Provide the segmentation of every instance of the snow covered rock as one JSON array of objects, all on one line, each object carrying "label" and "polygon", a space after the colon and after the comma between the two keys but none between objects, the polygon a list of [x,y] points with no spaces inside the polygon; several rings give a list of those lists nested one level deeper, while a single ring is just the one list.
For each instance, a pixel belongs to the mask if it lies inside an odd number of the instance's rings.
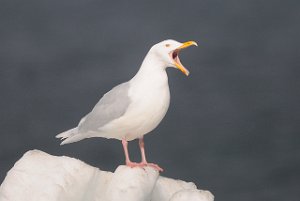
[{"label": "snow covered rock", "polygon": [[184,189],[186,190],[181,190],[177,192],[171,197],[170,201],[203,201],[214,200],[214,196],[208,191],[193,189]]},{"label": "snow covered rock", "polygon": [[0,188],[0,201],[185,201],[189,200],[198,201],[214,201],[213,195],[208,191],[197,190],[195,184],[163,177],[160,177],[158,172],[150,167],[142,168],[130,168],[126,166],[119,166],[114,173],[99,170],[99,169],[88,165],[76,159],[63,156],[53,156],[41,151],[33,150],[26,153],[14,166],[8,173]]},{"label": "snow covered rock", "polygon": [[119,166],[116,170],[107,188],[106,196],[105,200],[114,201],[138,201],[151,200],[152,191],[155,185],[159,175],[157,171],[149,167],[144,168],[146,169],[138,168],[130,168],[126,166]]},{"label": "snow covered rock", "polygon": [[60,201],[71,200],[75,201],[84,200],[96,200],[92,197],[97,193],[95,186],[100,189],[105,187],[110,179],[112,173],[101,171],[76,159],[62,156],[63,157],[52,156],[37,150],[26,152],[24,155],[14,166],[8,173],[0,188],[0,201],[17,201],[52,200]]},{"label": "snow covered rock", "polygon": [[154,189],[152,199],[151,201],[158,201],[165,200],[169,201],[174,193],[184,189],[197,189],[196,185],[194,183],[190,182],[185,182],[180,180],[176,180],[168,178],[163,177],[159,177],[159,178]]}]

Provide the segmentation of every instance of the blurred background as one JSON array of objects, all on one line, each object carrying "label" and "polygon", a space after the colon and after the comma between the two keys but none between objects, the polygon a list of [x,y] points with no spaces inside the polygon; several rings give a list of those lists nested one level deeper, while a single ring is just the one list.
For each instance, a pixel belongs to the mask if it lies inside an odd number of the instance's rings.
[{"label": "blurred background", "polygon": [[[100,138],[89,139],[63,146],[54,136],[59,133],[76,126],[80,119],[91,110],[103,94],[119,83],[129,80],[137,71],[146,53],[152,45],[165,39],[171,38],[180,41],[195,40],[199,43],[199,48],[190,48],[181,52],[181,60],[191,72],[188,78],[176,69],[168,69],[169,81],[172,99],[169,111],[159,127],[145,137],[149,161],[157,163],[166,170],[161,175],[195,182],[199,188],[210,190],[218,200],[228,201],[237,200],[249,201],[256,200],[282,200],[295,201],[300,199],[300,135],[299,51],[300,45],[299,10],[300,2],[295,0],[280,1],[276,0],[233,0],[161,1],[157,0],[142,1],[62,0],[58,1],[44,0],[31,0],[23,1],[5,0],[0,2],[0,83],[1,99],[0,126],[1,130],[0,153],[0,181],[2,182],[7,172],[26,151],[33,149],[39,149],[53,155],[65,155],[77,158],[103,170],[112,171],[119,165],[124,163],[123,151],[120,141]],[[134,160],[140,160],[137,140],[130,143],[130,152]]]}]

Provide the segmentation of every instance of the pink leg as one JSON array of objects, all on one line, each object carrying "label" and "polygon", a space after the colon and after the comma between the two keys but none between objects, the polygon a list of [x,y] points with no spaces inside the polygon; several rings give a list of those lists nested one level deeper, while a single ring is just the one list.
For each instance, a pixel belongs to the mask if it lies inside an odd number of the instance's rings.
[{"label": "pink leg", "polygon": [[141,153],[142,160],[141,163],[142,164],[146,166],[148,166],[152,167],[157,170],[162,172],[164,170],[156,164],[150,163],[147,162],[145,152],[145,147],[143,137],[139,139],[139,145]]},{"label": "pink leg", "polygon": [[148,163],[146,159],[145,150],[144,142],[143,138],[140,138],[139,141],[139,145],[141,153],[142,161],[141,163],[147,164]]},{"label": "pink leg", "polygon": [[125,155],[125,161],[126,165],[130,167],[135,167],[140,165],[137,163],[131,162],[129,155],[128,148],[128,142],[124,139],[123,138],[122,143]]},{"label": "pink leg", "polygon": [[125,155],[125,161],[126,165],[130,167],[134,167],[135,163],[131,162],[130,157],[129,159],[128,147],[128,143],[127,141],[123,139],[122,142],[123,147]]}]

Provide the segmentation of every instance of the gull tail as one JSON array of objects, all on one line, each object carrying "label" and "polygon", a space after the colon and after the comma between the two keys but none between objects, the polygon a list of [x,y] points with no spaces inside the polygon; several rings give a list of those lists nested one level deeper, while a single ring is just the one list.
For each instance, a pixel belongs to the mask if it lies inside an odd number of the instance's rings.
[{"label": "gull tail", "polygon": [[56,134],[56,138],[61,138],[61,140],[63,140],[60,145],[68,144],[71,143],[79,141],[84,138],[82,137],[83,136],[78,133],[78,129],[77,127],[72,129],[71,129],[61,133],[57,135]]}]

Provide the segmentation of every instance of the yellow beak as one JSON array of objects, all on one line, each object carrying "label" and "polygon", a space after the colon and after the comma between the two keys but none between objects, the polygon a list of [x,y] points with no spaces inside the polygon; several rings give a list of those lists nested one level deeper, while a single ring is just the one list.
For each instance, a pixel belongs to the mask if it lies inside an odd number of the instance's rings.
[{"label": "yellow beak", "polygon": [[193,45],[195,46],[199,46],[198,45],[195,41],[186,41],[188,42],[184,42],[183,45],[182,45],[177,49],[183,49]]},{"label": "yellow beak", "polygon": [[[174,59],[174,63],[176,67],[180,70],[187,76],[189,75],[189,71],[184,67],[180,61],[178,56],[176,56]],[[179,47],[175,50],[173,51],[177,53],[175,54],[179,54],[178,53],[181,49],[185,49],[186,48],[195,45],[193,46],[198,46],[196,42],[194,41],[189,41],[185,42]]]}]

